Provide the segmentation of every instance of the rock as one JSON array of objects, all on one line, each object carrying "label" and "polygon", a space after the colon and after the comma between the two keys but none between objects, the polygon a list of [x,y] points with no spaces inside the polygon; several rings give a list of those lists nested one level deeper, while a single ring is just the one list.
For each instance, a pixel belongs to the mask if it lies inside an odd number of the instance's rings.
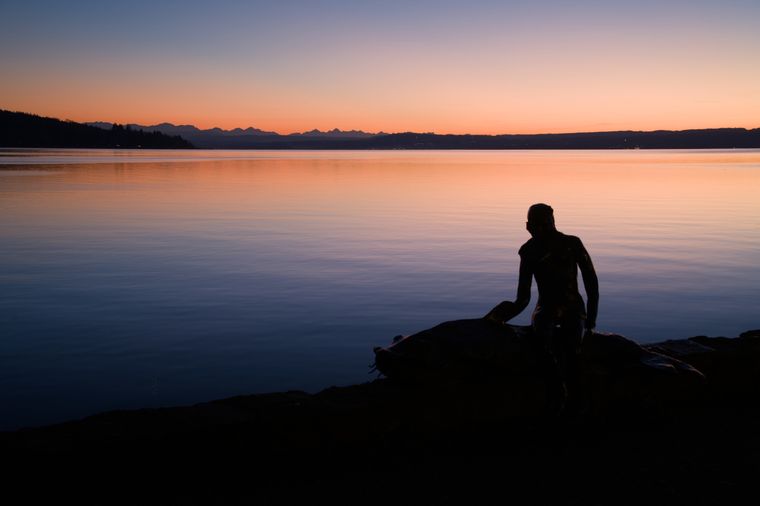
[{"label": "rock", "polygon": [[627,416],[659,416],[680,410],[686,405],[696,403],[704,392],[705,378],[702,372],[690,364],[656,350],[643,347],[621,335],[594,333],[585,340],[582,353],[588,401],[595,415],[617,414]]},{"label": "rock", "polygon": [[666,355],[691,365],[700,370],[707,378],[707,393],[713,402],[720,399],[757,399],[760,394],[760,330],[753,330],[742,333],[739,338],[697,336],[687,339],[667,341],[646,346],[647,349]]},{"label": "rock", "polygon": [[537,355],[525,327],[520,327],[497,324],[484,319],[471,319],[445,322],[410,336],[395,338],[388,348],[375,348],[376,368],[387,377],[429,383],[468,380],[490,373],[518,373],[536,368]]},{"label": "rock", "polygon": [[[470,397],[480,395],[485,385],[498,385],[499,397],[492,400],[494,405],[505,401],[504,397],[511,397],[511,415],[516,416],[534,416],[547,408],[552,371],[547,369],[545,352],[538,346],[529,327],[496,324],[484,318],[446,322],[393,342],[389,347],[375,349],[377,369],[389,378],[417,385],[423,384],[433,388],[467,390]],[[596,414],[624,411],[654,410],[659,412],[680,403],[693,401],[701,394],[705,378],[697,368],[673,356],[659,352],[666,347],[647,349],[620,335],[595,333],[584,339],[580,358],[586,408]],[[691,349],[701,346],[697,342],[681,346]],[[525,394],[532,396],[532,402],[524,402]]]}]

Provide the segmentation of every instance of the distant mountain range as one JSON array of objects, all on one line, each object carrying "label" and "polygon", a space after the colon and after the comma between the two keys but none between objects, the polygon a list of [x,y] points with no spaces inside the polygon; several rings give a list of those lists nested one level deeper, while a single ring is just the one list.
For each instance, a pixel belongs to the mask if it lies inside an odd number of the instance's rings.
[{"label": "distant mountain range", "polygon": [[[132,128],[147,131],[156,131],[169,135],[179,135],[191,142],[199,148],[220,149],[255,148],[263,144],[268,146],[273,145],[280,147],[291,147],[290,144],[300,145],[307,144],[318,144],[322,141],[366,139],[386,134],[382,133],[376,134],[356,130],[344,131],[337,129],[327,131],[313,130],[301,133],[283,135],[270,131],[266,131],[251,127],[245,129],[237,128],[230,130],[224,130],[220,128],[200,129],[192,125],[174,125],[170,123],[163,123],[155,125],[147,126],[136,124],[126,125]],[[87,125],[108,129],[112,128],[112,123],[104,122],[91,122]]]},{"label": "distant mountain range", "polygon": [[186,148],[194,147],[212,149],[443,149],[639,149],[760,148],[760,129],[727,128],[672,131],[623,131],[556,134],[460,135],[442,135],[431,133],[370,133],[354,130],[311,131],[284,135],[251,127],[226,130],[215,128],[203,130],[191,125],[175,125],[168,123],[146,126],[136,124],[122,125],[104,122],[82,124],[23,113],[0,110],[0,147]]},{"label": "distant mountain range", "polygon": [[[128,125],[133,128],[160,132],[169,135],[180,135],[200,148],[217,149],[634,149],[754,148],[760,148],[760,129],[727,128],[674,131],[622,131],[555,134],[461,135],[446,135],[410,132],[389,134],[382,132],[374,134],[356,130],[344,131],[336,129],[329,131],[312,130],[307,132],[283,135],[251,127],[244,129],[225,130],[218,128],[203,130],[191,125],[177,125],[164,123],[152,126]],[[110,129],[110,123],[99,122],[90,124]]]}]

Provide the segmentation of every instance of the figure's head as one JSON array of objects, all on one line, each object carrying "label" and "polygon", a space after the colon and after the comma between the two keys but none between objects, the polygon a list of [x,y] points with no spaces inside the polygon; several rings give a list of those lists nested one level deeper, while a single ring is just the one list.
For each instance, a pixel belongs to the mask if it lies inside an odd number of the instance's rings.
[{"label": "figure's head", "polygon": [[526,228],[533,237],[540,238],[556,230],[554,220],[553,209],[548,204],[539,203],[531,206],[528,211],[528,220],[526,224]]}]

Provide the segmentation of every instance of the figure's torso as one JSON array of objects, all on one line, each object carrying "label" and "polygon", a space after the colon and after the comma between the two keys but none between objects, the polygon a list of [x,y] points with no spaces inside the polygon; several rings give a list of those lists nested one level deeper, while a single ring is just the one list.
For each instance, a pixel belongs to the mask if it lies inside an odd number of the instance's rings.
[{"label": "figure's torso", "polygon": [[582,298],[578,290],[577,277],[579,259],[583,253],[583,247],[581,241],[577,237],[555,232],[543,240],[532,238],[521,247],[519,252],[522,260],[527,262],[535,278],[538,287],[539,297],[534,314],[548,312],[548,315],[556,318],[569,317],[585,318],[585,306]]}]

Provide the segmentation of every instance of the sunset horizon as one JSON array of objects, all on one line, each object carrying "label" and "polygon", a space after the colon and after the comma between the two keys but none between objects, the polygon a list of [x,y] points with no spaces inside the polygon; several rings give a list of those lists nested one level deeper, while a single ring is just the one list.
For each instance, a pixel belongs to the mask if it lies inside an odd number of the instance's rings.
[{"label": "sunset horizon", "polygon": [[518,134],[671,130],[732,127],[757,129],[760,116],[760,66],[755,64],[760,45],[754,20],[760,15],[760,5],[742,1],[724,3],[671,1],[630,4],[622,2],[481,2],[466,6],[453,2],[362,4],[333,0],[324,2],[287,2],[282,4],[223,2],[218,4],[138,1],[129,4],[84,1],[69,5],[46,1],[5,3],[0,9],[0,65],[5,69],[0,92],[4,108],[80,122],[192,124],[200,129],[253,127],[282,134],[334,128],[370,132],[433,132],[441,134]]},{"label": "sunset horizon", "polygon": [[524,135],[547,134],[586,133],[617,131],[670,131],[736,128],[753,129],[760,128],[760,120],[744,125],[712,125],[673,127],[673,128],[658,126],[647,128],[624,127],[612,129],[607,129],[600,125],[595,130],[578,128],[556,129],[538,127],[534,130],[518,131],[483,131],[485,130],[455,131],[433,129],[419,130],[391,127],[375,129],[349,125],[343,126],[338,125],[331,126],[327,123],[321,126],[310,126],[306,125],[302,128],[279,130],[258,124],[254,121],[247,124],[232,124],[224,126],[220,123],[215,123],[201,120],[193,122],[167,121],[119,121],[97,120],[85,120],[77,122],[86,123],[91,123],[99,121],[122,124],[136,124],[149,126],[166,123],[178,126],[193,126],[202,130],[217,128],[224,130],[245,129],[252,128],[264,131],[271,131],[281,135],[286,135],[309,132],[315,130],[322,132],[337,130],[344,132],[351,131],[358,131],[375,134],[414,133],[431,133],[441,135]]},{"label": "sunset horizon", "polygon": [[137,125],[148,127],[166,124],[178,127],[194,127],[200,130],[220,129],[224,131],[252,129],[284,136],[318,131],[324,133],[335,131],[346,132],[359,132],[375,135],[409,133],[419,133],[441,135],[505,136],[514,135],[553,135],[587,133],[623,132],[627,131],[636,132],[736,129],[752,130],[760,128],[760,121],[753,124],[741,125],[714,125],[692,126],[680,128],[657,127],[649,128],[640,128],[624,127],[613,129],[588,129],[562,130],[538,129],[533,131],[488,132],[482,131],[449,131],[427,130],[391,129],[374,130],[356,127],[342,127],[338,126],[326,127],[306,127],[302,129],[284,131],[280,131],[260,126],[254,122],[229,126],[221,126],[221,124],[201,121],[143,120],[114,120],[110,118],[90,118],[78,119],[74,116],[57,116],[40,112],[17,110],[7,107],[0,107],[0,110],[5,110],[85,124],[106,123],[124,125]]}]

